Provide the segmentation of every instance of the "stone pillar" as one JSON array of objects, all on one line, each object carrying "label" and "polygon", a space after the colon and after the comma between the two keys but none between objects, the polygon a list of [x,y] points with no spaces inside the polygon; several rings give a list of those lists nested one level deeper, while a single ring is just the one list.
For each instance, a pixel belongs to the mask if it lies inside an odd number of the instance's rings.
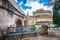
[{"label": "stone pillar", "polygon": [[22,20],[22,26],[24,26],[24,20]]},{"label": "stone pillar", "polygon": [[26,26],[24,24],[24,18],[22,18],[22,26]]}]

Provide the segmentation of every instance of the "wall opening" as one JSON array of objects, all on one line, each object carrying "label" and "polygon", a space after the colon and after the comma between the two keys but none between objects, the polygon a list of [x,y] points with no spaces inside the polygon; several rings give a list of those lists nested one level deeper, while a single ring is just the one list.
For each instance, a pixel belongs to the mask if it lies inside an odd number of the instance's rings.
[{"label": "wall opening", "polygon": [[16,26],[22,26],[22,23],[20,19],[17,19],[16,24]]}]

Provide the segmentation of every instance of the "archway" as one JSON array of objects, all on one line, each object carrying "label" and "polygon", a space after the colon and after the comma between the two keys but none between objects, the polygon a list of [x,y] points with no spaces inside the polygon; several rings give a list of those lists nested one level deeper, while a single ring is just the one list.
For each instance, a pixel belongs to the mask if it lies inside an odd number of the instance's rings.
[{"label": "archway", "polygon": [[22,26],[22,23],[20,19],[17,19],[16,22],[16,26]]}]

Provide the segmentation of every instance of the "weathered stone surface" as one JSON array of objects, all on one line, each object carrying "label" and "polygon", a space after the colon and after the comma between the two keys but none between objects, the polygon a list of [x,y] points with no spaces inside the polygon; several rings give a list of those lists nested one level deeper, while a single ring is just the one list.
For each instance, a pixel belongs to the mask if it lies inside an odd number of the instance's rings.
[{"label": "weathered stone surface", "polygon": [[48,34],[48,26],[46,25],[42,25],[41,30],[41,34]]},{"label": "weathered stone surface", "polygon": [[2,5],[2,0],[0,0],[0,5]]}]

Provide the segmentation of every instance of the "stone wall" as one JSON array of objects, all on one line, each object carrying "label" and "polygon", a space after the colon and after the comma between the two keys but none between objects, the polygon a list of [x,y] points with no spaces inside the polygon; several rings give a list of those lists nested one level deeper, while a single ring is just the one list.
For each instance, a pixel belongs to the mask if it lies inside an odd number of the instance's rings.
[{"label": "stone wall", "polygon": [[36,21],[34,16],[27,16],[26,21],[27,19],[26,23],[27,21],[27,26],[30,26],[36,24]]},{"label": "stone wall", "polygon": [[7,30],[7,26],[8,28],[11,24],[14,28],[16,25],[16,20],[19,18],[22,22],[23,18],[22,19],[23,16],[20,12],[20,11],[15,8],[8,0],[0,0],[0,26],[3,31]]}]

